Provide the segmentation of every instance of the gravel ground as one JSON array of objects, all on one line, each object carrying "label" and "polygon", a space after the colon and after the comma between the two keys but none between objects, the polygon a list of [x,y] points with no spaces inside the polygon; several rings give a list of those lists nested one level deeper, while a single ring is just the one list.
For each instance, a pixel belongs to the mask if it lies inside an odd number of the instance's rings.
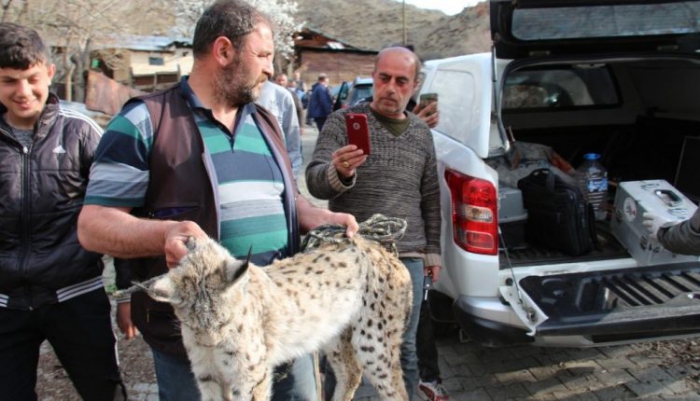
[{"label": "gravel ground", "polygon": [[[116,328],[116,322],[114,325],[118,340],[117,344],[122,375],[129,395],[129,400],[136,401],[158,401],[157,389],[150,348],[146,344],[140,336],[127,342]],[[39,401],[77,401],[81,400],[57,358],[48,342],[44,342],[41,349],[40,359],[38,368],[37,391]]]},{"label": "gravel ground", "polygon": [[[672,340],[646,343],[633,347],[633,352],[627,354],[626,357],[647,360],[654,360],[661,369],[675,370],[682,369],[686,371],[684,382],[687,387],[700,392],[700,340]],[[124,340],[120,334],[118,344],[121,367],[124,379],[131,400],[146,401],[158,401],[157,390],[150,352],[149,348],[140,337],[130,341]],[[42,348],[38,371],[37,393],[39,401],[76,401],[80,400],[65,372],[56,358],[50,346],[46,342]],[[537,394],[521,399],[540,399]],[[452,358],[442,352],[441,357]],[[489,350],[480,350],[487,353]],[[463,399],[458,396],[454,399]],[[374,397],[366,399],[373,400]]]},{"label": "gravel ground", "polygon": [[[123,376],[131,400],[141,400],[156,401],[158,397],[150,350],[140,337],[139,338],[131,341],[120,340],[118,345],[120,362]],[[37,395],[39,401],[77,401],[81,400],[47,342],[43,344],[38,371]]]}]

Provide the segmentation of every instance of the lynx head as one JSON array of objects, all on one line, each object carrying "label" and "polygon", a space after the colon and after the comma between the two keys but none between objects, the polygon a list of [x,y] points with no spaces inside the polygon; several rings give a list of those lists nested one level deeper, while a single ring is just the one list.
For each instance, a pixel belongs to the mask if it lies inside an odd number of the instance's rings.
[{"label": "lynx head", "polygon": [[246,280],[246,273],[249,266],[250,252],[247,260],[237,260],[224,248],[212,239],[190,239],[187,244],[189,252],[180,262],[178,266],[172,269],[164,276],[153,283],[148,290],[148,295],[157,301],[171,303],[184,329],[191,330],[197,342],[202,345],[213,346],[219,343],[222,338],[221,327],[230,321],[232,308],[227,306],[235,295],[235,286]]}]

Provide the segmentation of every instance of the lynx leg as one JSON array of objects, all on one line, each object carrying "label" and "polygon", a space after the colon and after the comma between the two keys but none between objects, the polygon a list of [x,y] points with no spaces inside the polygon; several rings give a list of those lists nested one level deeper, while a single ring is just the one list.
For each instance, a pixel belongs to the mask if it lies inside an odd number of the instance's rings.
[{"label": "lynx leg", "polygon": [[200,392],[202,401],[220,401],[218,400],[232,401],[232,398],[230,392],[225,392],[224,388],[210,376],[205,377],[198,377],[197,380],[198,387]]},{"label": "lynx leg", "polygon": [[389,361],[382,355],[375,360],[361,360],[365,375],[372,384],[379,394],[381,399],[386,401],[393,400],[408,400],[408,396],[405,388],[400,361],[397,353],[396,357],[392,357]]},{"label": "lynx leg", "polygon": [[[252,396],[251,401],[268,401],[271,397],[272,373],[271,369],[264,367],[260,366],[256,369],[256,373],[255,377],[259,377],[259,378],[254,385],[250,393]],[[244,397],[247,395],[245,393],[241,395]]]},{"label": "lynx leg", "polygon": [[346,329],[338,338],[334,340],[324,348],[325,355],[332,368],[336,378],[336,384],[332,399],[334,401],[350,401],[361,382],[362,376],[362,372],[351,343],[351,329]]},{"label": "lynx leg", "polygon": [[385,401],[392,400],[408,400],[400,360],[400,350],[403,330],[389,329],[385,324],[383,330],[371,330],[370,328],[360,331],[360,335],[355,338],[353,344],[357,352],[357,357],[365,375],[373,385],[379,394],[381,399]]}]

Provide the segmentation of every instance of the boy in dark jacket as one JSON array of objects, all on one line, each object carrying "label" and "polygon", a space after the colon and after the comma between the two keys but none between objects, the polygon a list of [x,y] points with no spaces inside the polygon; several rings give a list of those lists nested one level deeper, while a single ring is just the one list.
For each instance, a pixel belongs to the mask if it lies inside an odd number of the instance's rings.
[{"label": "boy in dark jacket", "polygon": [[48,91],[55,72],[41,38],[34,30],[13,23],[1,23],[0,32],[0,164],[0,384],[1,398],[11,400],[35,400],[36,371],[41,343],[48,340],[82,398],[89,401],[125,399],[118,366],[110,315],[110,304],[103,287],[101,255],[89,252],[79,245],[76,229],[77,219],[83,203],[92,158],[101,134],[100,128],[91,120],[77,113],[61,109],[57,97]]}]

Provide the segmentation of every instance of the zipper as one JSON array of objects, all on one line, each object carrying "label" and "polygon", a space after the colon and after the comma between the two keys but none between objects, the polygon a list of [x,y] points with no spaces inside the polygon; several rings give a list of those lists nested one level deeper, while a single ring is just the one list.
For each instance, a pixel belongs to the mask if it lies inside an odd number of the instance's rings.
[{"label": "zipper", "polygon": [[[20,264],[20,275],[26,278],[27,266],[29,260],[30,240],[31,223],[30,219],[31,213],[30,193],[31,189],[30,158],[31,148],[27,148],[26,146],[22,146],[22,172],[22,186],[21,190],[22,194],[20,218],[21,241]],[[26,287],[26,294],[28,301],[29,309],[32,309],[33,302],[31,294],[32,293],[30,283]]]}]

